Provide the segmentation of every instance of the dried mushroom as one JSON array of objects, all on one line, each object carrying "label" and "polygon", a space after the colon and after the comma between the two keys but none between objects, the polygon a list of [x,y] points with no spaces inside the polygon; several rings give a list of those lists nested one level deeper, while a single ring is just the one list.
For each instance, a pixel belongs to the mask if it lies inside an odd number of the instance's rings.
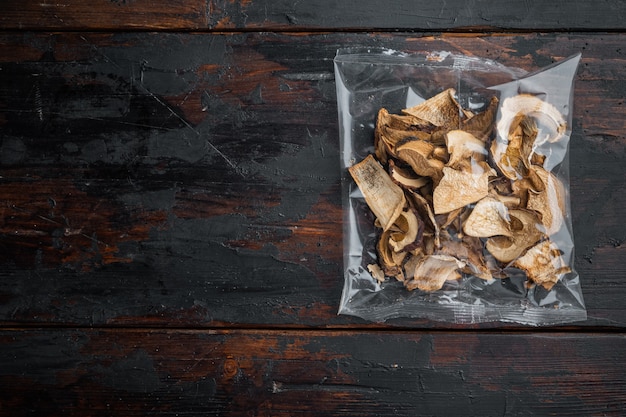
[{"label": "dried mushroom", "polygon": [[461,279],[460,269],[466,264],[453,256],[445,255],[427,255],[419,260],[415,268],[412,279],[405,281],[406,288],[410,290],[417,289],[428,292],[441,289],[446,281],[451,281]]},{"label": "dried mushroom", "polygon": [[529,279],[535,283],[543,286],[545,289],[550,290],[559,279],[565,274],[572,271],[565,263],[558,248],[553,242],[546,240],[532,247],[522,256],[515,261],[513,265],[525,271]]},{"label": "dried mushroom", "polygon": [[455,89],[447,89],[416,106],[402,110],[401,114],[391,114],[385,109],[379,109],[374,137],[375,153],[348,169],[376,218],[375,224],[380,230],[376,247],[377,263],[366,266],[374,279],[382,283],[388,278],[403,282],[406,289],[430,292],[442,289],[446,282],[472,276],[487,280],[507,277],[507,267],[512,266],[525,272],[529,282],[549,289],[569,270],[557,246],[550,238],[563,225],[565,209],[565,189],[557,176],[543,168],[545,157],[537,152],[542,143],[558,141],[565,132],[565,119],[553,106],[534,96],[523,94],[506,99],[501,104],[496,97],[490,98],[481,112],[475,113],[460,106]]},{"label": "dried mushroom", "polygon": [[475,165],[469,170],[457,170],[447,167],[443,167],[443,176],[433,193],[433,204],[435,214],[447,213],[475,202],[487,196],[489,178],[496,175],[495,170],[487,166],[481,165]]}]

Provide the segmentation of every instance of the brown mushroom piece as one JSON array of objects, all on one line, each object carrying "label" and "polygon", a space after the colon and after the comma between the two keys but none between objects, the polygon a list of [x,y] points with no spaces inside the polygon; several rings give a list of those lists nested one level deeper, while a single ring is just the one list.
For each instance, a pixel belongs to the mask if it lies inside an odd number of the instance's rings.
[{"label": "brown mushroom piece", "polygon": [[543,234],[540,229],[540,221],[537,215],[531,211],[520,209],[509,210],[511,236],[495,236],[487,240],[485,247],[493,256],[497,261],[507,264],[513,261],[519,257],[530,247],[536,244],[543,236]]},{"label": "brown mushroom piece", "polygon": [[402,273],[402,264],[408,252],[395,252],[389,243],[390,235],[391,231],[384,231],[381,235],[376,246],[378,257],[378,263],[384,273],[384,275],[392,277],[397,276]]},{"label": "brown mushroom piece", "polygon": [[414,172],[421,176],[431,177],[436,184],[441,179],[444,163],[441,161],[432,157],[434,145],[428,142],[420,140],[412,140],[401,144],[396,147],[395,152],[399,159],[411,166]]},{"label": "brown mushroom piece", "polygon": [[525,271],[528,278],[536,284],[543,286],[546,290],[550,290],[560,279],[565,274],[571,272],[571,268],[567,266],[562,257],[561,252],[555,244],[549,240],[545,240],[532,247],[522,256],[513,263],[514,266]]},{"label": "brown mushroom piece", "polygon": [[460,269],[464,267],[465,263],[454,257],[449,255],[427,255],[419,259],[415,268],[412,279],[405,281],[405,287],[409,290],[419,289],[426,292],[431,292],[441,289],[446,281],[460,280],[461,276]]},{"label": "brown mushroom piece", "polygon": [[501,235],[506,236],[513,236],[509,224],[509,215],[507,207],[500,201],[496,197],[488,196],[478,201],[475,205],[470,214],[463,224],[463,229],[464,233],[470,236],[484,238]]},{"label": "brown mushroom piece", "polygon": [[368,155],[364,160],[348,168],[349,172],[362,193],[366,202],[383,229],[386,230],[390,228],[401,213],[406,203],[405,195],[402,189],[394,183],[381,165],[376,161],[372,155]]},{"label": "brown mushroom piece", "polygon": [[425,186],[429,183],[430,179],[427,177],[417,175],[410,169],[405,169],[400,167],[395,163],[393,159],[388,160],[389,170],[389,174],[392,180],[397,184],[403,188],[407,190],[415,190]]},{"label": "brown mushroom piece", "polygon": [[460,123],[461,114],[463,114],[463,109],[455,98],[456,90],[452,88],[449,88],[421,103],[415,106],[402,110],[405,115],[410,115],[426,121],[440,128],[457,128]]},{"label": "brown mushroom piece", "polygon": [[424,223],[412,208],[403,211],[398,217],[391,228],[389,230],[389,244],[393,249],[396,252],[410,251],[414,249],[421,243],[421,239],[424,229]]},{"label": "brown mushroom piece", "polygon": [[453,238],[448,232],[442,232],[442,245],[435,253],[441,255],[448,255],[453,256],[466,264],[462,271],[488,281],[493,278],[491,271],[482,253],[482,241],[478,238],[465,235],[461,239]]},{"label": "brown mushroom piece", "polygon": [[485,143],[477,138],[472,134],[462,130],[452,130],[446,133],[446,144],[449,155],[447,166],[457,169],[466,168],[470,168],[473,161],[485,161],[488,152],[485,147]]},{"label": "brown mushroom piece", "polygon": [[480,140],[486,143],[494,129],[494,121],[498,108],[499,100],[496,96],[492,96],[485,110],[463,121],[461,125],[461,129],[471,134]]},{"label": "brown mushroom piece", "polygon": [[489,185],[489,178],[496,175],[495,171],[485,163],[472,164],[471,170],[456,170],[449,167],[443,167],[443,176],[439,183],[433,191],[433,205],[435,214],[447,213],[470,204],[474,203],[487,196]]},{"label": "brown mushroom piece", "polygon": [[421,121],[415,116],[390,114],[385,108],[381,108],[378,113],[374,137],[375,153],[378,160],[382,163],[386,163],[389,157],[395,157],[394,149],[399,142],[411,139],[429,140],[431,134],[424,130],[422,130],[431,125],[427,122]]},{"label": "brown mushroom piece", "polygon": [[564,221],[566,194],[565,188],[560,180],[552,173],[538,166],[532,166],[531,171],[536,175],[541,184],[535,189],[528,189],[526,208],[537,211],[541,216],[541,222],[544,226],[546,235],[552,235],[559,231]]}]

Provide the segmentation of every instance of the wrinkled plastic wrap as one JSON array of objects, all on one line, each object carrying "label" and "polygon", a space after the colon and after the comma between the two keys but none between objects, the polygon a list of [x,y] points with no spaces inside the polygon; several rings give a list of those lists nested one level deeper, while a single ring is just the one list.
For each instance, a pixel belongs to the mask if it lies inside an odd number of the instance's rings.
[{"label": "wrinkled plastic wrap", "polygon": [[[504,66],[494,61],[446,52],[411,54],[390,50],[352,50],[338,50],[335,62],[342,170],[344,246],[344,286],[339,313],[356,316],[371,321],[382,321],[399,317],[420,318],[455,323],[505,322],[532,325],[552,325],[585,320],[586,314],[579,277],[574,268],[574,245],[570,213],[568,151],[572,124],[573,82],[580,58],[578,54],[533,73]],[[467,218],[479,202],[474,200],[455,212],[462,214],[449,225],[445,221],[453,216],[444,213],[434,215],[437,231],[437,244],[433,244],[433,224],[423,210],[417,216],[421,229],[416,241],[402,250],[397,276],[381,273],[379,241],[384,230],[393,230],[393,221],[399,224],[398,213],[411,205],[383,180],[358,187],[351,170],[370,157],[368,169],[378,171],[371,158],[388,174],[391,167],[407,165],[402,159],[377,157],[375,134],[379,112],[383,109],[391,114],[397,115],[447,90],[451,91],[463,120],[485,111],[496,96],[497,107],[492,130],[482,139],[484,146],[480,172],[488,171],[490,201],[496,181],[511,190],[511,183],[522,184],[523,180],[542,184],[539,188],[531,186],[519,206],[540,220],[533,230],[539,230],[541,237],[532,242],[533,251],[546,252],[531,261],[550,264],[554,276],[541,276],[549,281],[547,285],[536,278],[531,279],[520,258],[528,252],[528,247],[512,259],[497,261],[487,248],[487,242],[496,243],[519,240],[520,222],[514,223],[503,204],[496,202],[505,231],[501,232],[492,220],[483,220],[478,227],[490,229],[489,236],[467,238]],[[508,161],[514,133],[510,126],[520,107],[525,109],[526,115],[536,128],[531,150],[524,153],[518,173]],[[453,274],[441,278],[441,288],[425,288],[417,282],[416,259],[425,257],[425,253],[452,266]],[[400,207],[394,212],[375,214],[365,198],[362,187],[369,193],[376,187],[375,199],[397,200]],[[458,244],[463,239],[471,239],[484,262],[481,269],[476,267]],[[440,198],[439,207],[466,191],[452,182],[451,194]],[[432,191],[442,180],[440,175],[429,179],[431,195],[424,193],[432,211]],[[532,198],[535,203],[540,196],[552,211],[546,212],[525,201]],[[438,156],[446,168],[448,177],[452,176],[450,155]],[[546,108],[530,110],[537,102],[546,103]],[[465,164],[468,172],[475,171],[479,164]],[[448,133],[439,136],[450,148]],[[427,269],[427,274],[445,273],[437,269]],[[399,244],[390,240],[393,250]],[[423,277],[428,282],[438,277]]]}]

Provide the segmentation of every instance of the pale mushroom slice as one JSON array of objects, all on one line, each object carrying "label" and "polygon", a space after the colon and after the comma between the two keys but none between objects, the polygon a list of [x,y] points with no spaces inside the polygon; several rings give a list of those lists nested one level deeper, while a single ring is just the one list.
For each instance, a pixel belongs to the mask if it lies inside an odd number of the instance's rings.
[{"label": "pale mushroom slice", "polygon": [[402,110],[404,114],[410,115],[426,121],[440,128],[458,128],[460,125],[461,117],[464,117],[463,109],[455,98],[456,89],[450,88],[413,107]]},{"label": "pale mushroom slice", "polygon": [[463,224],[463,229],[464,233],[470,236],[482,238],[486,238],[494,236],[513,236],[509,224],[510,219],[507,207],[495,197],[487,196],[477,202],[470,214]]},{"label": "pale mushroom slice", "polygon": [[536,96],[529,94],[522,94],[507,98],[503,102],[500,108],[500,118],[496,126],[499,136],[508,135],[511,129],[511,124],[521,115],[527,116],[532,118],[536,121],[540,134],[537,138],[539,144],[546,142],[554,143],[561,139],[565,133],[567,124],[562,114],[550,103]]},{"label": "pale mushroom slice", "polygon": [[374,264],[368,264],[367,267],[368,270],[372,276],[377,282],[381,283],[385,281],[385,274],[382,269],[378,264],[372,263]]},{"label": "pale mushroom slice", "polygon": [[456,169],[468,167],[473,161],[484,161],[488,153],[484,142],[480,140],[470,133],[458,129],[447,132],[446,137],[446,144],[449,155],[449,159],[446,165]]},{"label": "pale mushroom slice", "polygon": [[460,271],[466,264],[455,257],[448,255],[427,255],[419,259],[413,273],[412,279],[405,281],[405,287],[409,290],[413,290],[418,289],[427,292],[435,291],[441,289],[446,281],[451,281],[460,279],[461,275]]},{"label": "pale mushroom slice", "polygon": [[493,256],[497,261],[507,264],[513,261],[519,257],[529,248],[537,243],[544,235],[541,230],[541,223],[536,213],[528,210],[520,209],[512,209],[508,212],[510,219],[510,223],[511,236],[495,236],[487,240],[485,247]]},{"label": "pale mushroom slice", "polygon": [[528,190],[528,200],[526,206],[528,209],[537,211],[541,216],[541,223],[545,226],[545,234],[552,235],[559,231],[564,221],[564,215],[566,207],[566,192],[563,183],[552,173],[540,167],[533,165],[531,169],[540,181],[540,185],[537,190],[531,189]]},{"label": "pale mushroom slice", "polygon": [[395,152],[399,159],[411,166],[414,172],[419,175],[429,177],[436,183],[441,179],[444,163],[438,159],[433,158],[432,154],[434,149],[434,145],[428,142],[420,140],[413,140],[401,144],[396,147]]},{"label": "pale mushroom slice", "polygon": [[443,167],[443,176],[439,183],[433,191],[433,205],[435,214],[447,213],[478,201],[487,196],[489,187],[489,178],[496,175],[496,172],[486,164],[475,164],[471,171],[463,170],[456,170],[449,167]]},{"label": "pale mushroom slice", "polygon": [[545,240],[532,247],[522,256],[512,263],[514,266],[525,271],[528,278],[536,284],[543,286],[546,290],[550,290],[565,274],[571,272],[571,268],[567,266],[562,257],[561,252],[555,244],[549,240]]},{"label": "pale mushroom slice", "polygon": [[362,161],[348,168],[349,172],[362,193],[367,204],[384,230],[389,229],[401,213],[406,203],[405,195],[401,187],[395,184],[381,165],[376,161],[374,157],[370,154]]},{"label": "pale mushroom slice", "polygon": [[499,137],[492,143],[491,150],[494,161],[503,174],[509,178],[515,180],[524,177],[531,161],[539,161],[542,157],[536,157],[535,151],[538,147],[547,142],[552,143],[556,142],[562,138],[566,130],[566,122],[562,114],[551,104],[535,96],[528,94],[522,94],[505,99],[500,109],[500,118],[496,127]]},{"label": "pale mushroom slice", "polygon": [[526,176],[532,160],[538,160],[534,157],[535,147],[535,143],[538,132],[535,119],[525,114],[519,113],[510,123],[506,141],[497,140],[492,143],[491,150],[494,161],[498,167],[507,178],[514,180],[518,180]]}]

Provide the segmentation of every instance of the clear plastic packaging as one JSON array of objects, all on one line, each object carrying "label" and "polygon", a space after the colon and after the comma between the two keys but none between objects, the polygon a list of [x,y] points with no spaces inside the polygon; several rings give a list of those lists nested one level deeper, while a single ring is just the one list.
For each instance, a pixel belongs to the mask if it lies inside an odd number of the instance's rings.
[{"label": "clear plastic packaging", "polygon": [[[578,273],[574,269],[574,249],[569,196],[568,152],[572,121],[573,82],[581,55],[576,55],[532,73],[484,59],[444,52],[410,54],[391,50],[338,50],[335,66],[341,147],[344,241],[344,287],[338,314],[354,315],[373,322],[402,317],[423,318],[460,324],[498,321],[531,325],[554,325],[587,319]],[[430,98],[447,96],[458,106],[458,116],[452,113],[454,126],[445,126],[447,119],[413,119],[412,110],[419,115]],[[475,140],[465,141],[462,130],[481,136],[469,127],[471,118],[486,112],[491,105],[496,105],[490,129],[481,128],[483,148],[461,153],[458,148],[470,149]],[[427,161],[438,168],[435,174],[421,172],[402,152],[406,142],[428,146]],[[419,125],[389,129],[403,137],[396,143],[386,143],[376,126],[381,124],[381,108],[396,121],[419,120]],[[391,177],[391,170],[408,168],[412,188],[386,185],[390,178],[371,179],[380,168]],[[481,197],[459,202],[464,206],[457,209],[447,207],[467,192],[467,187],[481,190]],[[405,213],[416,219],[419,231],[405,247],[401,244],[411,233]],[[478,180],[467,185],[450,179],[459,173]],[[425,207],[411,208],[416,193]],[[468,220],[478,206],[488,211]],[[380,268],[387,256],[397,264]],[[515,142],[519,135],[527,145]],[[427,269],[431,262],[440,266]],[[453,135],[459,138],[453,148]]]}]

